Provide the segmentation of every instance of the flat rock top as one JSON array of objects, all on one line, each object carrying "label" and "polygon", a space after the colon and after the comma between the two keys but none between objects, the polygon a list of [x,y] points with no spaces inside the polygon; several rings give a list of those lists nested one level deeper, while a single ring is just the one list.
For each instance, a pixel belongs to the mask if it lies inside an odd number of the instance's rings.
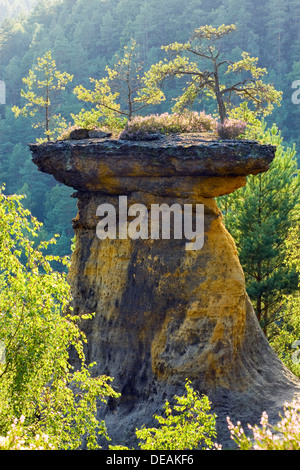
[{"label": "flat rock top", "polygon": [[267,171],[275,155],[275,147],[268,145],[261,145],[254,141],[230,140],[217,140],[210,134],[173,134],[154,140],[137,141],[117,140],[112,138],[53,141],[40,144],[29,144],[33,157],[33,161],[38,167],[40,171],[54,175],[57,180],[75,188],[83,187],[90,181],[108,177],[129,177],[133,178],[142,177],[161,178],[181,176],[200,177],[246,176],[250,174],[256,174]]},{"label": "flat rock top", "polygon": [[240,149],[244,147],[258,148],[267,148],[271,149],[274,147],[267,145],[259,145],[256,141],[240,140],[219,140],[215,138],[213,133],[183,133],[181,134],[175,134],[163,135],[159,138],[146,140],[128,140],[114,139],[109,137],[100,139],[98,138],[62,140],[47,142],[40,144],[29,144],[30,150],[35,151],[39,148],[44,149],[58,148],[62,149],[71,148],[84,148],[88,146],[109,149],[110,146],[113,149],[139,148],[150,149],[191,149],[197,147],[213,149],[215,148]]}]

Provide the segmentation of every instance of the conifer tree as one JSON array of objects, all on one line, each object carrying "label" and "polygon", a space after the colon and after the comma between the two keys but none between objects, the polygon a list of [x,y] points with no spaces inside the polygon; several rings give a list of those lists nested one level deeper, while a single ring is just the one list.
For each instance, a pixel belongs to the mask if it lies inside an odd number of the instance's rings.
[{"label": "conifer tree", "polygon": [[52,57],[51,50],[42,57],[37,59],[37,65],[34,66],[33,70],[29,70],[29,75],[22,80],[27,86],[27,91],[21,90],[21,95],[27,102],[22,109],[15,105],[12,109],[16,118],[21,115],[26,117],[28,116],[35,117],[41,110],[43,113],[42,120],[33,124],[34,128],[42,127],[47,140],[49,141],[51,137],[60,131],[65,125],[63,118],[60,114],[52,114],[52,99],[57,92],[64,90],[68,82],[72,81],[73,76],[65,72],[61,72],[56,69],[56,62]]},{"label": "conifer tree", "polygon": [[267,8],[269,12],[268,19],[266,26],[266,34],[268,42],[270,46],[267,51],[278,75],[280,76],[284,69],[284,64],[286,60],[285,53],[284,55],[285,49],[286,36],[287,6],[287,2],[282,2],[279,0],[269,0],[267,3]]},{"label": "conifer tree", "polygon": [[87,112],[84,108],[78,116],[72,115],[75,123],[80,125],[83,121],[87,122],[90,118],[90,123],[96,123],[101,118],[112,120],[117,116],[130,120],[137,113],[149,105],[159,103],[163,94],[159,90],[145,89],[143,79],[141,76],[142,65],[139,60],[138,44],[133,39],[129,45],[124,47],[123,57],[115,56],[115,63],[114,68],[106,67],[107,76],[98,80],[91,78],[90,80],[94,85],[94,90],[90,90],[80,85],[75,88],[74,92],[78,99],[87,102],[93,103],[96,105],[91,112]]},{"label": "conifer tree", "polygon": [[269,130],[265,130],[265,125],[261,124],[259,132],[252,128],[247,137],[258,140],[264,144],[271,144],[277,146],[276,155],[267,172],[247,178],[247,185],[232,194],[218,198],[219,206],[223,212],[225,225],[236,241],[240,260],[245,274],[247,291],[252,301],[259,321],[267,337],[270,326],[281,318],[283,297],[298,289],[298,275],[293,266],[286,265],[285,260],[287,251],[286,244],[289,232],[296,224],[299,218],[300,184],[297,168],[295,148],[286,148],[280,133],[275,125]]},{"label": "conifer tree", "polygon": [[[266,115],[272,111],[275,104],[280,105],[281,92],[276,91],[272,85],[263,82],[262,78],[268,71],[264,68],[258,67],[258,58],[252,57],[247,52],[243,52],[241,60],[233,62],[223,56],[221,46],[225,38],[237,29],[235,24],[227,25],[223,24],[217,28],[207,25],[196,29],[190,41],[183,44],[176,42],[161,48],[175,56],[170,60],[166,59],[152,66],[146,75],[146,84],[153,94],[157,92],[164,81],[170,77],[187,77],[188,81],[182,95],[178,97],[174,110],[180,111],[192,105],[199,96],[212,96],[216,101],[221,123],[223,124],[227,117],[228,111],[234,96],[253,104],[256,112]],[[226,66],[225,75],[231,77],[229,83],[221,82],[221,69]],[[193,57],[195,61],[190,60],[189,53]]]}]

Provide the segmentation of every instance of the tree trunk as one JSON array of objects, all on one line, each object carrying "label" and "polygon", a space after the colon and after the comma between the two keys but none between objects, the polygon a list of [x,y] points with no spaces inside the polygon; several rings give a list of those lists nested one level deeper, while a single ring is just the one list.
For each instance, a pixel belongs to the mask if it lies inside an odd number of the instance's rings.
[{"label": "tree trunk", "polygon": [[226,118],[226,110],[223,98],[220,89],[219,77],[218,72],[218,67],[216,63],[215,64],[215,74],[214,72],[215,80],[215,93],[217,101],[219,114],[220,116],[220,121],[222,125],[225,122]]},{"label": "tree trunk", "polygon": [[[50,123],[49,114],[49,89],[47,85],[46,92],[46,118],[45,129],[47,133],[49,129],[49,121]],[[47,135],[47,140],[50,141],[50,137],[51,136]]]}]

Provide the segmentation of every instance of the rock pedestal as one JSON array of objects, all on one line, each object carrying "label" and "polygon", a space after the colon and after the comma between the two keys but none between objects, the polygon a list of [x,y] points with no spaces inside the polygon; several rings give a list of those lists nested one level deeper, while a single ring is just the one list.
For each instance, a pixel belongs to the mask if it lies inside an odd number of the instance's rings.
[{"label": "rock pedestal", "polygon": [[[134,441],[134,430],[143,424],[152,425],[155,412],[161,414],[164,401],[184,392],[185,378],[190,379],[195,389],[209,396],[213,410],[218,416],[218,442],[232,446],[225,416],[240,420],[244,424],[257,422],[265,409],[271,417],[277,418],[284,402],[289,401],[300,391],[299,381],[289,372],[273,352],[260,328],[245,289],[245,282],[234,241],[226,229],[214,198],[229,193],[246,184],[246,175],[267,171],[274,156],[275,148],[246,141],[220,141],[206,140],[200,135],[182,135],[163,138],[157,141],[129,142],[107,138],[54,142],[30,145],[34,162],[41,171],[52,174],[59,181],[77,190],[78,214],[73,223],[76,236],[76,249],[73,254],[69,276],[74,302],[75,313],[95,313],[94,319],[84,322],[83,327],[88,339],[86,355],[89,362],[97,362],[96,372],[114,377],[113,387],[123,395],[100,410],[100,417],[106,419],[109,434],[115,444],[131,445]],[[199,250],[187,251],[185,239],[174,239],[172,230],[170,239],[100,239],[95,235],[98,222],[97,209],[102,204],[112,204],[118,216],[119,196],[126,196],[128,205],[143,204],[150,212],[153,204],[204,205],[204,246]]]}]

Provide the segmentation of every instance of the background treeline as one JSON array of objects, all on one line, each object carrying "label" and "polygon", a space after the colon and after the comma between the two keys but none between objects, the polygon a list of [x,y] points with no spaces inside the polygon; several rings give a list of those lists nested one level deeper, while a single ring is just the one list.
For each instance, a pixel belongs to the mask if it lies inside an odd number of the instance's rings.
[{"label": "background treeline", "polygon": [[0,23],[1,23],[8,17],[19,16],[21,11],[23,14],[27,14],[37,1],[38,0],[1,0],[0,5]]},{"label": "background treeline", "polygon": [[[299,108],[291,102],[292,82],[300,78],[300,0],[291,0],[284,2],[277,0],[192,0],[185,2],[178,0],[58,0],[54,1],[0,0],[1,11],[0,16],[0,79],[5,81],[7,89],[6,106],[0,104],[0,182],[6,184],[6,193],[27,194],[26,206],[44,225],[45,236],[51,236],[55,233],[62,235],[54,249],[60,256],[69,252],[73,234],[70,221],[76,215],[76,201],[69,197],[73,189],[60,186],[48,175],[38,174],[26,144],[41,136],[31,126],[30,119],[15,119],[10,107],[23,104],[20,100],[20,90],[23,85],[22,80],[39,57],[51,50],[59,70],[74,74],[74,79],[62,96],[59,111],[71,124],[70,113],[77,113],[84,106],[71,91],[77,85],[89,86],[89,77],[99,78],[105,75],[105,67],[112,64],[114,54],[122,52],[124,46],[133,38],[140,44],[142,60],[146,69],[163,57],[161,46],[176,41],[186,41],[196,27],[207,24],[215,25],[236,23],[239,30],[224,42],[223,53],[228,59],[239,60],[242,51],[247,51],[259,59],[259,65],[268,69],[268,81],[283,92],[282,106],[275,110],[269,121],[278,124],[287,145],[300,142],[298,131],[300,123]],[[145,109],[145,113],[170,111],[172,97],[180,90],[176,81],[166,92],[167,100],[159,106]],[[214,112],[209,103],[201,103],[206,112]],[[31,12],[26,16],[24,12],[30,8]],[[18,11],[22,12],[20,16],[16,16]]]}]

